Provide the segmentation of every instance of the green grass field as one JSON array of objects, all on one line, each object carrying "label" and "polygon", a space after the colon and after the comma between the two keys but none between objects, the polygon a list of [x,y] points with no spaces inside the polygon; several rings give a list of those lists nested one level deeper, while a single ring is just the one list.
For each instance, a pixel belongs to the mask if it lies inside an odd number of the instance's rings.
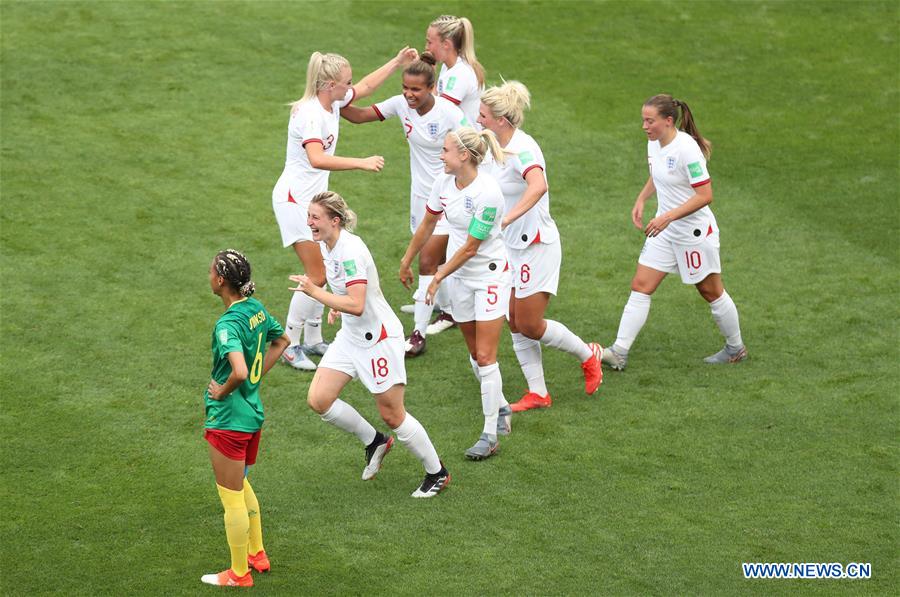
[{"label": "green grass field", "polygon": [[[408,363],[407,407],[424,423],[454,478],[449,491],[424,503],[407,497],[422,477],[418,461],[398,447],[375,482],[361,483],[362,450],[356,440],[321,422],[304,404],[309,377],[279,365],[263,383],[267,419],[260,462],[252,472],[274,572],[255,576],[258,594],[743,594],[747,593],[896,594],[900,591],[900,479],[898,475],[900,140],[900,11],[896,2],[618,2],[466,3],[0,2],[2,167],[0,253],[2,447],[0,585],[4,594],[170,595],[208,593],[198,577],[228,565],[221,511],[202,436],[202,391],[209,378],[209,334],[223,306],[207,286],[207,266],[217,250],[230,245],[248,252],[261,298],[283,322],[296,257],[282,248],[269,197],[283,165],[288,103],[302,94],[307,56],[316,49],[348,56],[357,80],[408,44],[423,47],[426,23],[442,12],[470,16],[490,84],[515,77],[529,85],[534,103],[523,127],[541,143],[548,164],[553,212],[564,239],[561,288],[548,313],[588,339],[612,343],[642,240],[627,216],[646,175],[640,103],[655,92],[670,92],[690,103],[703,134],[713,141],[712,171],[726,286],[737,304],[751,360],[737,367],[705,367],[701,357],[720,349],[721,339],[702,298],[674,277],[661,286],[625,373],[609,371],[597,397],[583,396],[577,362],[562,353],[543,351],[554,408],[517,416],[498,456],[479,464],[462,456],[480,429],[480,400],[458,332],[438,335],[423,358]],[[360,232],[378,261],[387,298],[396,308],[408,300],[394,273],[407,241],[408,157],[398,123],[342,126],[339,155],[385,155],[384,173],[334,173],[330,181],[360,215]],[[870,580],[744,580],[741,562],[871,562]],[[500,357],[507,397],[517,400],[524,383],[506,334]],[[344,396],[374,423],[377,410],[361,385],[353,383]],[[374,99],[400,92],[396,75]]]}]

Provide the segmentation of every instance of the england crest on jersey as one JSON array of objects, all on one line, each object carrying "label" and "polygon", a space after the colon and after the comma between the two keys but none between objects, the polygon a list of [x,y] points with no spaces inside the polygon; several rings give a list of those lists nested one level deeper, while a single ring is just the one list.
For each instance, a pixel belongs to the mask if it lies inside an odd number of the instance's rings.
[{"label": "england crest on jersey", "polygon": [[436,139],[439,131],[438,123],[434,122],[430,122],[427,127],[428,133],[433,139]]},{"label": "england crest on jersey", "polygon": [[464,207],[467,212],[470,212],[474,211],[474,205],[473,198],[469,196],[465,196],[464,201]]},{"label": "england crest on jersey", "polygon": [[671,156],[667,158],[667,167],[669,170],[673,170],[675,168],[676,164],[676,158],[673,156]]}]

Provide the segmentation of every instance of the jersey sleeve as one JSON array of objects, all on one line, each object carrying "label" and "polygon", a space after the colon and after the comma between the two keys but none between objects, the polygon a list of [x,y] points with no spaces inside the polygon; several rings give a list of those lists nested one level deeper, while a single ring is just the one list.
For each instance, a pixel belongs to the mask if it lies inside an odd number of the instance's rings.
[{"label": "jersey sleeve", "polygon": [[494,226],[497,225],[502,199],[502,195],[498,192],[494,192],[490,190],[485,190],[481,195],[475,205],[475,210],[469,225],[468,234],[473,237],[482,241],[488,238]]},{"label": "jersey sleeve", "polygon": [[699,147],[696,143],[691,143],[685,150],[683,156],[683,163],[685,164],[687,176],[692,187],[696,188],[710,183],[711,179],[707,168],[706,161]]},{"label": "jersey sleeve", "polygon": [[473,68],[458,68],[448,77],[443,89],[441,96],[458,106],[461,102],[472,94],[479,95],[479,87]]},{"label": "jersey sleeve", "polygon": [[306,111],[301,111],[292,117],[290,125],[291,133],[292,137],[297,138],[303,147],[310,142],[317,142],[322,143],[326,135],[324,134],[322,121],[313,114]]},{"label": "jersey sleeve", "polygon": [[273,317],[267,313],[267,318],[269,322],[269,327],[266,338],[266,342],[271,342],[284,335],[285,332],[284,329],[278,321],[278,320]]},{"label": "jersey sleeve", "polygon": [[227,322],[219,322],[216,326],[215,332],[216,342],[215,350],[219,358],[224,358],[227,353],[235,352],[239,352],[243,353],[243,349],[237,329],[231,324]]},{"label": "jersey sleeve", "polygon": [[440,201],[440,190],[445,176],[439,175],[435,180],[428,198],[426,202],[426,210],[431,213],[436,215],[441,214],[444,210],[444,208]]},{"label": "jersey sleeve", "polygon": [[369,259],[365,251],[358,247],[354,247],[354,250],[346,252],[342,257],[341,266],[344,272],[345,278],[345,286],[348,287],[358,284],[367,284],[368,280]]},{"label": "jersey sleeve", "polygon": [[546,168],[544,158],[539,146],[534,141],[524,146],[516,153],[515,158],[511,160],[516,171],[524,178],[532,169],[539,168],[546,173]]},{"label": "jersey sleeve", "polygon": [[382,102],[377,103],[372,106],[380,120],[385,120],[399,115],[400,102],[406,103],[401,94],[387,99]]}]

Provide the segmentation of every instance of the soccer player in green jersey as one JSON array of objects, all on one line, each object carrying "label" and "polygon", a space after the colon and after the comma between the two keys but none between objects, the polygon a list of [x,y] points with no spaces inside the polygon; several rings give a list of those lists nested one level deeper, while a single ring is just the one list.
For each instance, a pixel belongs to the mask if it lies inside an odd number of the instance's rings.
[{"label": "soccer player in green jersey", "polygon": [[222,299],[226,309],[216,323],[212,336],[212,375],[205,394],[205,434],[218,491],[223,505],[226,534],[231,553],[231,567],[220,573],[201,576],[202,583],[224,586],[253,586],[250,565],[261,573],[270,569],[269,560],[263,548],[259,505],[255,494],[246,477],[248,469],[256,460],[264,415],[259,393],[260,379],[277,361],[290,342],[282,327],[258,300],[250,298],[256,288],[251,279],[251,266],[245,256],[230,248],[217,254],[210,267],[209,278],[212,291]]}]

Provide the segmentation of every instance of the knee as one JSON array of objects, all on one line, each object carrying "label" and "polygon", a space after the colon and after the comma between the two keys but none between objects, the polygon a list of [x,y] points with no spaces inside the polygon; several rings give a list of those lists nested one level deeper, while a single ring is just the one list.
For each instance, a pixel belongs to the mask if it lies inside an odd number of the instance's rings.
[{"label": "knee", "polygon": [[330,401],[327,400],[314,391],[310,390],[307,397],[307,403],[311,410],[322,416],[330,407]]},{"label": "knee", "polygon": [[635,277],[632,281],[631,286],[631,290],[637,292],[648,295],[650,295],[654,292],[655,288],[648,282]]},{"label": "knee", "polygon": [[495,353],[491,353],[479,351],[477,351],[475,355],[475,359],[479,367],[483,367],[492,364],[496,362],[496,357]]},{"label": "knee", "polygon": [[724,291],[717,289],[701,288],[697,288],[702,297],[709,303],[711,303],[721,297]]},{"label": "knee", "polygon": [[530,339],[539,340],[543,336],[546,326],[543,319],[536,321],[521,321],[517,322],[517,327],[520,333]]},{"label": "knee", "polygon": [[395,429],[400,426],[405,418],[405,411],[402,409],[386,409],[381,411],[381,417],[385,424],[389,426],[390,429]]},{"label": "knee", "polygon": [[419,257],[419,275],[431,275],[435,274],[439,265],[439,258],[432,255],[421,253]]}]

